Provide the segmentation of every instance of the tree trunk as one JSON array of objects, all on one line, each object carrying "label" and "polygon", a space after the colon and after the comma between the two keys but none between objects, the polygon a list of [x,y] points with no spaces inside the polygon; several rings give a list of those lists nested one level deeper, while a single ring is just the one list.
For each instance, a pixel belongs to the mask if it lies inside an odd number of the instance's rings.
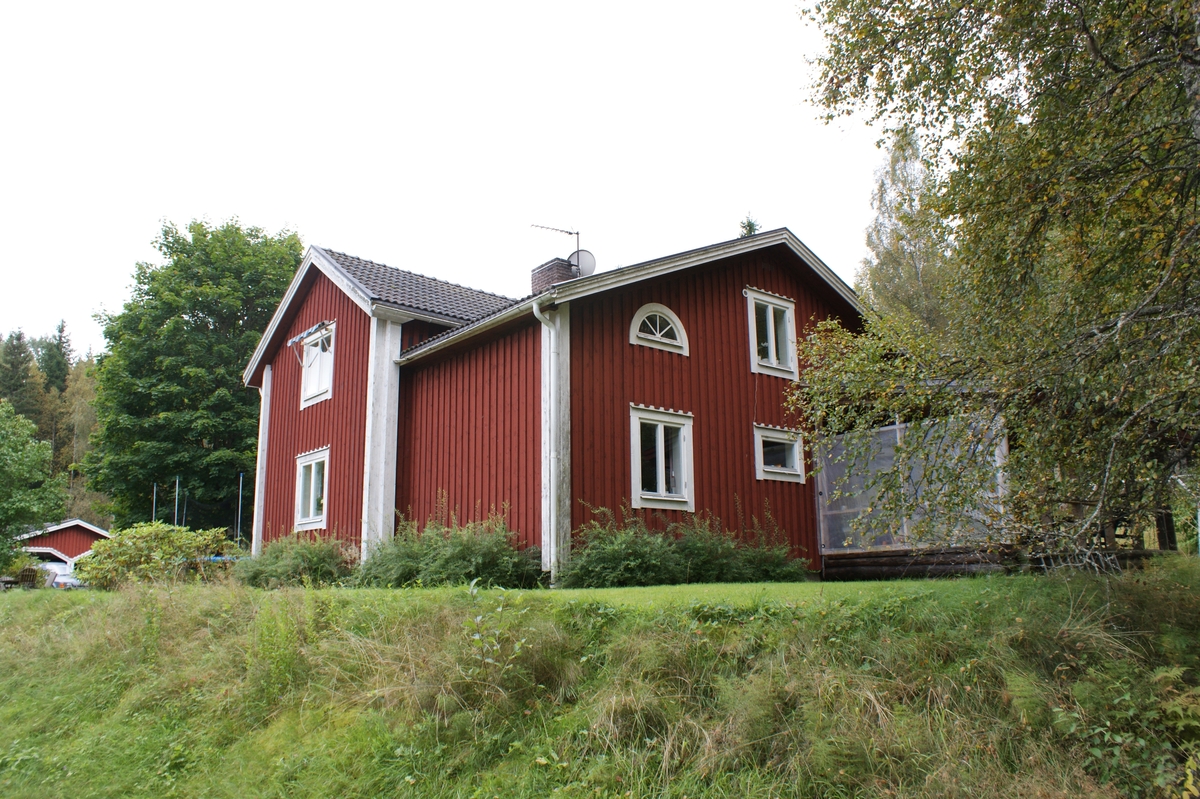
[{"label": "tree trunk", "polygon": [[1155,517],[1159,549],[1163,551],[1176,551],[1178,547],[1172,511],[1167,509],[1156,512]]},{"label": "tree trunk", "polygon": [[1200,0],[1192,0],[1193,25],[1195,29],[1195,36],[1192,50],[1184,53],[1185,59],[1182,63],[1182,72],[1186,89],[1189,97],[1190,121],[1195,139],[1200,142]]}]

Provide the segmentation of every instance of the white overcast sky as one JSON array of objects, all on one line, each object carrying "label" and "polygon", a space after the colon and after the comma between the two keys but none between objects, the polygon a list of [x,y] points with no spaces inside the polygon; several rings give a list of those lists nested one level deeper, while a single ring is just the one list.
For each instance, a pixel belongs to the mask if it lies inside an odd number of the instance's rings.
[{"label": "white overcast sky", "polygon": [[297,231],[306,242],[510,296],[527,295],[531,267],[574,250],[574,239],[529,227],[533,223],[579,230],[603,270],[733,238],[748,211],[766,228],[789,227],[849,283],[864,254],[873,176],[883,158],[874,132],[857,119],[826,126],[808,100],[819,33],[802,22],[794,1],[642,2],[134,3],[7,2],[0,4],[0,229],[6,253],[0,292],[0,330],[45,335],[64,317],[78,351],[105,347],[94,313],[119,310],[128,296],[135,262],[160,260],[152,245],[164,219],[184,226],[194,218]]}]

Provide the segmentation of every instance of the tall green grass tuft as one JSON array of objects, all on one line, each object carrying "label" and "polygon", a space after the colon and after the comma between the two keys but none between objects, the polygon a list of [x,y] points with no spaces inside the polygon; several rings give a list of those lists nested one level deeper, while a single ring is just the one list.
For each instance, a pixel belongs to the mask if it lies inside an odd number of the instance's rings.
[{"label": "tall green grass tuft", "polygon": [[997,576],[934,582],[764,584],[522,592],[467,587],[256,591],[236,582],[131,587],[112,592],[7,592],[0,597],[0,790],[5,796],[522,797],[1162,797],[1178,795],[1195,775],[1200,724],[1200,562],[1166,556],[1122,577]]}]

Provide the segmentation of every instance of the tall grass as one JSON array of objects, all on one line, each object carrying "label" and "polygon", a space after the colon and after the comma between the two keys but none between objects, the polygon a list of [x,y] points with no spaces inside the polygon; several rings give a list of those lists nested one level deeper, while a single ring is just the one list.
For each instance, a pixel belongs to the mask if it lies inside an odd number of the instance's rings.
[{"label": "tall grass", "polygon": [[572,592],[521,592],[462,588],[258,591],[235,584],[65,594],[46,591],[0,594],[0,788],[6,796],[547,796],[591,797],[1092,796],[1165,795],[1197,739],[1200,711],[1194,688],[1200,663],[1200,565],[1175,557],[1119,578],[995,577],[948,582],[730,587],[724,599],[714,586]]}]

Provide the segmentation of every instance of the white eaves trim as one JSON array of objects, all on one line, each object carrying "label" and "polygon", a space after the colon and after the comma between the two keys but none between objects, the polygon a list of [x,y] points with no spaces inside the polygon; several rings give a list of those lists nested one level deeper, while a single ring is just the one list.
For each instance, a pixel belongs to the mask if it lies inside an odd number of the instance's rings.
[{"label": "white eaves trim", "polygon": [[[402,366],[456,344],[461,340],[500,326],[520,317],[531,314],[535,300],[544,298],[545,294],[528,298],[493,315],[468,324],[456,330],[451,334],[425,345],[420,345],[396,359],[395,363]],[[554,303],[543,303],[543,308]]]},{"label": "white eaves trim", "polygon": [[16,536],[14,540],[23,540],[53,532],[70,527],[78,526],[84,528],[105,538],[113,538],[111,533],[78,518],[74,518],[55,525],[50,526],[29,532]]},{"label": "white eaves trim", "polygon": [[328,278],[361,309],[369,316],[395,322],[402,323],[416,319],[447,325],[462,324],[442,317],[405,311],[375,300],[367,289],[344,270],[320,247],[311,245],[306,252],[301,264],[264,332],[254,353],[243,373],[243,383],[248,384],[275,338],[290,306],[311,270],[317,269]]},{"label": "white eaves trim", "polygon": [[557,301],[564,302],[639,281],[656,277],[722,259],[781,244],[785,245],[813,269],[824,282],[862,315],[866,312],[854,291],[837,276],[833,271],[787,228],[780,229],[707,247],[656,260],[555,285],[550,291]]},{"label": "white eaves trim", "polygon": [[819,277],[862,316],[867,312],[853,290],[787,228],[776,230],[707,247],[554,285],[540,295],[526,299],[489,317],[460,327],[451,334],[428,344],[418,346],[395,362],[405,365],[454,345],[460,341],[504,324],[531,312],[535,301],[540,300],[543,308],[556,302],[563,303],[611,289],[711,262],[781,244],[785,245],[814,270]]},{"label": "white eaves trim", "polygon": [[310,246],[306,252],[301,265],[290,284],[260,340],[256,349],[243,373],[243,382],[248,385],[252,375],[256,372],[263,357],[277,334],[288,309],[311,269],[318,269],[345,293],[367,314],[371,313],[371,298],[361,286],[346,275],[319,247]]}]

